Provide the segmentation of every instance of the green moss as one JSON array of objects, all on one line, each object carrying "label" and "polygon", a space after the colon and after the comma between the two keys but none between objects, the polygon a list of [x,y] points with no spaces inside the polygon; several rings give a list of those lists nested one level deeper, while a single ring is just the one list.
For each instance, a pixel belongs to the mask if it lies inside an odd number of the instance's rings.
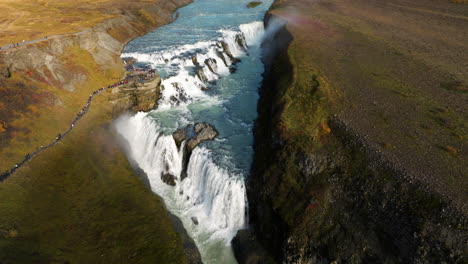
[{"label": "green moss", "polygon": [[260,1],[254,1],[250,2],[247,6],[247,8],[254,8],[260,5],[261,4],[263,3]]}]

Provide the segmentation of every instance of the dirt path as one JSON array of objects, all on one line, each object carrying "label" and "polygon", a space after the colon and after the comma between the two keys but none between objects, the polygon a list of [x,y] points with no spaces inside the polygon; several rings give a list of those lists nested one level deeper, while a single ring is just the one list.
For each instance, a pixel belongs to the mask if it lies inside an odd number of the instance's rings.
[{"label": "dirt path", "polygon": [[78,113],[68,129],[64,132],[58,134],[54,141],[45,146],[41,146],[35,151],[31,153],[26,154],[23,160],[19,163],[14,165],[11,169],[4,172],[0,175],[0,183],[7,179],[13,174],[20,168],[35,157],[45,150],[57,144],[66,136],[70,133],[78,121],[88,112],[91,105],[92,101],[96,95],[100,94],[102,91],[113,88],[118,87],[127,83],[126,81],[121,81],[113,85],[108,85],[110,86],[100,88],[92,93],[89,97],[86,104],[79,113]]},{"label": "dirt path", "polygon": [[79,35],[89,31],[89,29],[88,29],[83,30],[83,31],[75,33],[61,34],[57,35],[47,36],[46,37],[28,41],[26,41],[18,43],[13,43],[9,45],[1,47],[0,46],[0,51],[4,51],[9,49],[18,47],[30,44],[37,43],[43,41],[47,41],[47,40],[59,38],[65,36],[75,35]]}]

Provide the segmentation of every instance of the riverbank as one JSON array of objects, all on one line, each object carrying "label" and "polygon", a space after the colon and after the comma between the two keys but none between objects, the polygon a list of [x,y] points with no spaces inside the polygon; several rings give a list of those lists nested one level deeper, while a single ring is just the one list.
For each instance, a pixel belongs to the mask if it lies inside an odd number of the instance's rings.
[{"label": "riverbank", "polygon": [[[68,135],[52,148],[48,149],[25,165],[0,186],[2,221],[0,225],[0,251],[1,259],[8,262],[83,262],[102,263],[111,261],[116,263],[129,262],[187,263],[181,239],[174,229],[161,201],[135,176],[131,167],[119,148],[111,128],[111,122],[116,112],[115,105],[116,99],[119,105],[133,107],[133,102],[121,101],[110,91],[105,91],[94,99],[93,106]],[[120,51],[128,41],[172,20],[172,12],[190,1],[164,1],[146,7],[144,16],[139,9],[125,9],[125,15],[102,22],[85,33],[40,42],[0,52],[1,77],[0,88],[1,99],[0,110],[0,154],[2,171],[17,163],[27,153],[33,153],[37,146],[45,145],[56,137],[58,132],[67,130],[75,116],[95,89],[120,81],[124,75],[123,65],[120,59]],[[149,92],[148,87],[142,87],[141,94]],[[119,94],[136,93],[120,89]],[[154,106],[158,94],[154,89]]]},{"label": "riverbank", "polygon": [[[255,160],[248,187],[249,211],[253,227],[252,231],[277,262],[296,263],[328,263],[334,261],[409,263],[417,263],[421,261],[463,263],[467,233],[466,200],[466,115],[465,90],[468,76],[459,69],[466,59],[466,40],[455,41],[452,36],[467,37],[462,34],[449,34],[449,32],[462,32],[467,20],[460,16],[467,7],[448,2],[412,1],[372,2],[276,1],[267,17],[267,23],[277,18],[288,23],[275,37],[275,41],[283,43],[273,56],[266,56],[267,65],[271,60],[271,71],[266,73],[259,103],[259,115],[255,131]],[[250,250],[241,246],[237,251],[239,259],[257,262],[263,251],[242,255]],[[252,236],[243,234],[236,245],[252,245]],[[264,45],[266,50],[271,50],[270,41]],[[427,11],[440,10],[444,14]]]}]

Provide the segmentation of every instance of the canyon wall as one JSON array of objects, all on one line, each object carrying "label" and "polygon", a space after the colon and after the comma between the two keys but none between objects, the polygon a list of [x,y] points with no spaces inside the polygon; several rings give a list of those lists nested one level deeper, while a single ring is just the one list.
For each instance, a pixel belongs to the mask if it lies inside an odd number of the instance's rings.
[{"label": "canyon wall", "polygon": [[[277,1],[265,19],[267,25],[277,20],[282,20],[286,23],[271,40],[264,43],[266,68],[265,78],[260,92],[259,115],[255,129],[255,159],[248,185],[249,208],[252,228],[239,234],[234,241],[237,257],[241,263],[440,263],[463,263],[465,259],[467,231],[467,218],[459,199],[445,194],[430,186],[447,176],[448,172],[436,179],[420,178],[413,176],[409,167],[401,166],[402,157],[394,158],[386,153],[391,147],[381,143],[376,144],[376,138],[372,136],[372,124],[362,130],[356,129],[356,122],[343,117],[342,111],[354,111],[346,108],[350,98],[332,77],[333,71],[326,68],[320,68],[319,61],[310,61],[307,54],[319,54],[331,46],[322,47],[320,42],[327,42],[317,37],[315,46],[305,49],[307,39],[298,28],[304,23],[315,32],[309,34],[334,39],[330,32],[337,33],[333,23],[306,21],[292,5],[300,5],[300,1],[286,2]],[[295,16],[288,21],[286,14],[292,8]],[[387,134],[393,131],[387,125]],[[335,60],[329,56],[328,61]]]}]

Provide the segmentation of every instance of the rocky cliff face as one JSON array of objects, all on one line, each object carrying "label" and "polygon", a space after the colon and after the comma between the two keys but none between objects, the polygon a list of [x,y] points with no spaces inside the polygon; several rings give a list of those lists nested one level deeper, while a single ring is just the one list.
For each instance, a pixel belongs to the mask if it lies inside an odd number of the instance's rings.
[{"label": "rocky cliff face", "polygon": [[161,78],[158,76],[151,80],[144,82],[131,81],[127,84],[112,89],[111,95],[109,97],[110,102],[113,106],[112,108],[113,116],[117,117],[117,116],[126,111],[138,112],[139,111],[147,112],[154,109],[159,98],[160,92]]},{"label": "rocky cliff face", "polygon": [[[173,18],[172,14],[177,8],[192,2],[189,0],[165,0],[123,10],[115,17],[96,26],[74,34],[66,35],[27,45],[0,51],[0,96],[3,100],[0,104],[0,156],[6,157],[0,166],[0,170],[4,170],[19,160],[27,153],[33,152],[35,147],[46,144],[48,138],[65,129],[86,101],[88,96],[96,89],[118,82],[126,76],[120,56],[121,50],[128,41],[144,34],[158,26],[171,22]],[[157,98],[157,83],[150,83],[136,89],[122,90],[116,93],[124,96],[116,108],[117,112],[125,108],[130,108],[134,111],[152,109]]]},{"label": "rocky cliff face", "polygon": [[[466,250],[467,224],[466,215],[453,207],[450,200],[426,188],[424,184],[408,176],[406,172],[397,167],[369,143],[369,139],[350,128],[348,124],[331,113],[313,129],[317,132],[313,137],[297,134],[285,120],[292,118],[286,108],[284,97],[287,92],[299,85],[297,72],[290,60],[292,49],[289,45],[293,37],[284,26],[275,36],[275,47],[266,46],[265,50],[271,51],[265,58],[267,69],[259,103],[259,116],[255,130],[255,156],[252,174],[249,179],[248,192],[250,215],[253,228],[249,232],[255,234],[256,238],[242,232],[234,241],[236,254],[242,263],[354,263],[463,263]],[[327,87],[326,80],[313,74],[312,79],[304,89],[312,93]],[[307,114],[323,116],[317,107],[316,111]],[[258,244],[262,245],[270,253],[265,255]],[[296,98],[292,103],[299,104],[302,99]],[[301,131],[307,131],[308,127],[304,126]],[[272,19],[268,14],[265,21]],[[318,103],[310,100],[310,104]]]},{"label": "rocky cliff face", "polygon": [[[128,10],[122,13],[122,15],[104,22],[93,28],[87,29],[81,32],[45,41],[0,52],[0,66],[2,73],[7,69],[15,74],[24,75],[25,79],[37,79],[57,88],[72,91],[89,83],[87,69],[91,68],[106,73],[106,71],[117,70],[122,75],[120,56],[121,51],[126,43],[132,39],[141,35],[158,26],[172,21],[172,14],[178,7],[188,4],[191,0],[165,0],[144,9]],[[76,52],[77,58],[69,57],[71,52]],[[88,59],[78,57],[90,56],[92,60],[82,61]],[[87,65],[83,65],[86,61]]]},{"label": "rocky cliff face", "polygon": [[[148,111],[154,108],[159,97],[160,79],[157,75],[148,81],[130,80],[127,85],[117,87],[99,94],[93,102],[91,110],[66,140],[37,158],[5,183],[0,194],[4,202],[1,209],[7,217],[3,219],[0,232],[2,249],[0,254],[6,262],[73,262],[77,260],[92,263],[125,259],[135,262],[201,263],[200,256],[194,242],[185,234],[181,222],[176,219],[171,223],[161,201],[135,177],[129,165],[110,130],[111,118],[125,111]],[[69,128],[70,124],[95,90],[121,81],[126,76],[119,54],[126,43],[156,27],[172,21],[172,11],[192,1],[188,0],[164,0],[148,4],[145,9],[135,9],[121,10],[120,16],[79,33],[65,36],[0,52],[0,171],[9,168],[28,153],[49,142],[60,132]],[[21,230],[10,237],[3,231],[13,227]],[[134,235],[141,231],[144,235],[128,236],[128,232],[138,222]],[[65,188],[49,189],[55,184],[60,184]],[[81,247],[81,243],[93,246],[89,250]],[[34,212],[34,218],[19,212]],[[91,180],[101,175],[108,175],[98,181]],[[80,177],[71,177],[69,181],[64,179],[70,175],[80,175]],[[105,238],[96,238],[97,234],[107,234]],[[78,186],[80,192],[68,191]],[[80,221],[79,228],[69,227],[75,224]],[[121,210],[119,206],[132,205]],[[103,183],[107,188],[96,187]],[[47,192],[49,196],[36,195]],[[62,155],[63,151],[74,154]],[[133,215],[140,220],[133,221]],[[75,243],[77,237],[81,242]],[[75,164],[69,167],[68,162]],[[57,251],[68,251],[63,254]]]}]

